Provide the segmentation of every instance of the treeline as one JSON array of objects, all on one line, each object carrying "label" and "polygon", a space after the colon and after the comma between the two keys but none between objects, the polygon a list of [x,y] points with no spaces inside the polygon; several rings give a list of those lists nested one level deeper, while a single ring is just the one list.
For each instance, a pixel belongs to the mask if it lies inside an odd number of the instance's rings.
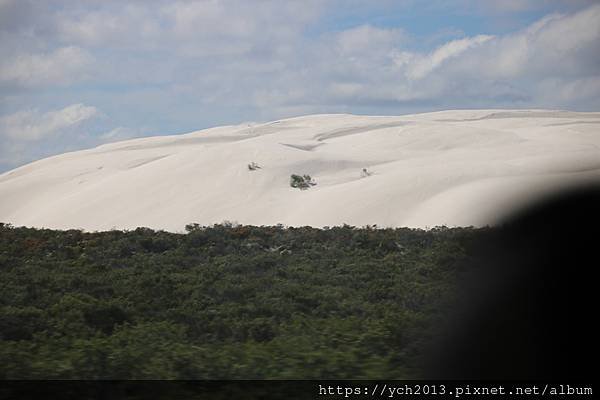
[{"label": "treeline", "polygon": [[359,378],[396,379],[419,377],[423,352],[429,340],[436,335],[434,326],[445,314],[447,304],[452,301],[459,276],[477,263],[477,241],[491,233],[492,229],[438,228],[431,230],[358,228],[346,226],[323,229],[218,225],[207,227],[188,225],[186,235],[140,228],[133,231],[90,232],[19,228],[0,223],[0,379],[242,379]]}]

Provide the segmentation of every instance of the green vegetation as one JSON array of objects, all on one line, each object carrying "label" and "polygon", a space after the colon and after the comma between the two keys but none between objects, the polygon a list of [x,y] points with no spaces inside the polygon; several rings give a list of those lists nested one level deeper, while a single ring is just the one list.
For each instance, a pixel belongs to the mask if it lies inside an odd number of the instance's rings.
[{"label": "green vegetation", "polygon": [[417,378],[424,346],[435,333],[434,322],[444,315],[444,305],[452,299],[455,282],[473,255],[474,242],[490,230],[436,228],[431,230],[355,228],[348,226],[322,229],[217,225],[208,228],[190,224],[185,235],[140,228],[129,232],[115,231],[92,233],[16,228],[0,223],[0,378],[160,379],[307,378]]},{"label": "green vegetation", "polygon": [[310,175],[306,175],[306,174],[301,176],[299,175],[292,174],[290,177],[290,186],[294,188],[298,188],[302,190],[305,190],[316,184]]}]

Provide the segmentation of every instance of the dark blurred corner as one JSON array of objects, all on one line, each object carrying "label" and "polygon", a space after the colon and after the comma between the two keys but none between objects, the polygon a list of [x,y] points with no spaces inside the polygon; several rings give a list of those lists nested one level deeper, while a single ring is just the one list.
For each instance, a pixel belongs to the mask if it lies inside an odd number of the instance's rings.
[{"label": "dark blurred corner", "polygon": [[504,221],[499,231],[481,242],[480,256],[472,267],[476,272],[461,286],[460,305],[451,310],[446,324],[439,335],[439,341],[432,347],[428,360],[425,379],[533,379],[566,380],[594,378],[596,369],[589,366],[597,363],[597,342],[599,338],[597,300],[600,284],[596,277],[600,261],[600,185],[583,187],[554,195],[516,212]]}]

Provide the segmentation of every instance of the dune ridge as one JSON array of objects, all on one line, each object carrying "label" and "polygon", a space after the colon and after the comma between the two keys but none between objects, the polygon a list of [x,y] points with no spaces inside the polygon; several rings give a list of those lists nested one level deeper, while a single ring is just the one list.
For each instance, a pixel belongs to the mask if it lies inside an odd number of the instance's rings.
[{"label": "dune ridge", "polygon": [[[292,226],[376,225],[383,227],[483,226],[495,224],[511,208],[562,188],[587,182],[600,182],[600,112],[579,112],[544,110],[454,110],[401,116],[362,116],[342,114],[309,115],[265,123],[256,123],[212,128],[181,135],[144,138],[102,145],[96,148],[68,153],[37,161],[0,175],[0,222],[29,226],[64,229],[75,228],[88,230],[133,229],[140,226],[179,232],[189,223],[208,225],[225,221],[257,225],[282,224]],[[309,174],[317,184],[306,190],[291,188],[289,182],[291,174]],[[253,171],[247,167],[252,161],[261,167]]]}]

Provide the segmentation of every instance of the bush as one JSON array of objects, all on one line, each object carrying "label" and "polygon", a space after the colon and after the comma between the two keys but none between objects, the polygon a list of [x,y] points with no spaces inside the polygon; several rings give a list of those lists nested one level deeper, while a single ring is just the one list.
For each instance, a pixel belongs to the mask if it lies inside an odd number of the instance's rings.
[{"label": "bush", "polygon": [[247,165],[249,171],[254,171],[261,168],[257,163],[253,162],[251,162],[251,163]]},{"label": "bush", "polygon": [[292,174],[290,178],[290,186],[294,188],[298,188],[302,190],[306,190],[312,186],[316,185],[316,182],[312,179],[310,175],[306,175],[306,174],[301,176],[299,175]]},{"label": "bush", "polygon": [[315,379],[325,377],[333,379],[405,379],[418,377],[427,339],[436,337],[434,322],[447,316],[446,305],[462,293],[454,292],[457,280],[485,261],[483,248],[493,250],[493,244],[479,241],[496,231],[467,228],[439,228],[428,231],[404,228],[392,229],[358,228],[347,225],[327,228],[268,226],[238,226],[234,223],[210,226],[188,223],[185,235],[139,228],[133,231],[83,232],[9,227],[0,223],[0,379]]}]

